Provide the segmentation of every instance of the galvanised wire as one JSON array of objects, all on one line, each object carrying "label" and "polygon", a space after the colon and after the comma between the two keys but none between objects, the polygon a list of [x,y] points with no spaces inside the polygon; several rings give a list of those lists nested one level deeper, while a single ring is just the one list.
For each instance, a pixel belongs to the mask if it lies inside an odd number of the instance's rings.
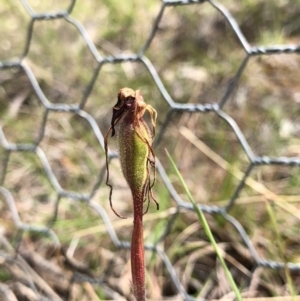
[{"label": "galvanised wire", "polygon": [[[226,114],[222,109],[235,88],[250,58],[254,56],[288,53],[300,53],[300,45],[289,45],[251,46],[243,34],[234,18],[224,6],[213,0],[183,0],[179,1],[165,0],[161,1],[161,8],[154,22],[153,27],[145,43],[138,52],[130,55],[124,54],[116,56],[101,56],[82,24],[71,16],[72,10],[76,4],[76,0],[72,0],[69,6],[66,10],[50,13],[37,14],[26,0],[19,0],[31,18],[27,31],[27,38],[23,52],[17,60],[0,61],[0,69],[20,68],[24,70],[39,100],[45,109],[38,137],[33,144],[9,144],[1,127],[0,128],[0,142],[6,154],[2,163],[3,167],[3,172],[0,178],[0,191],[6,202],[12,216],[13,223],[22,232],[27,231],[43,233],[51,238],[56,245],[60,247],[60,241],[50,226],[38,226],[22,223],[12,195],[4,186],[8,163],[12,152],[29,152],[35,154],[39,159],[51,184],[56,192],[56,209],[52,220],[56,220],[59,202],[62,197],[67,197],[76,201],[84,201],[97,212],[105,225],[112,242],[119,248],[130,249],[130,241],[120,241],[113,227],[106,211],[100,204],[91,200],[104,179],[105,173],[105,165],[101,170],[95,185],[89,193],[85,194],[64,190],[59,183],[52,169],[44,152],[39,146],[44,137],[49,112],[56,111],[74,113],[83,118],[88,122],[100,145],[104,151],[104,140],[103,135],[94,118],[84,110],[85,105],[103,65],[108,64],[116,64],[131,61],[143,63],[152,77],[163,98],[169,106],[168,112],[155,142],[155,147],[159,144],[170,121],[174,112],[206,113],[213,112],[220,118],[227,122],[235,134],[250,162],[245,174],[233,194],[229,203],[225,208],[198,204],[199,208],[204,212],[211,214],[221,214],[230,223],[234,226],[244,242],[257,266],[275,269],[280,269],[287,267],[291,270],[300,270],[300,263],[287,263],[271,261],[259,256],[244,228],[229,212],[244,185],[247,178],[254,167],[264,165],[300,166],[300,157],[290,158],[284,157],[272,158],[265,156],[261,157],[255,156],[243,134],[233,118]],[[165,87],[152,63],[144,54],[149,47],[158,30],[159,24],[163,16],[166,7],[184,5],[200,5],[205,2],[209,3],[224,16],[245,51],[245,57],[224,94],[219,100],[212,104],[184,104],[175,102]],[[92,77],[83,94],[79,104],[54,104],[49,101],[43,92],[34,74],[30,68],[24,61],[29,51],[33,31],[34,23],[43,20],[52,20],[55,19],[63,19],[74,26],[82,37],[97,63]],[[180,281],[166,253],[157,245],[169,232],[167,227],[156,245],[145,244],[146,249],[157,254],[162,260],[179,294],[186,300],[196,300],[188,295]],[[176,212],[170,220],[175,220],[181,211],[193,210],[192,204],[181,198],[172,184],[162,164],[157,158],[157,169],[167,189],[177,205]],[[109,160],[117,157],[116,153],[109,150]],[[26,267],[19,262],[19,264],[27,274]],[[7,256],[1,252],[0,256]]]}]

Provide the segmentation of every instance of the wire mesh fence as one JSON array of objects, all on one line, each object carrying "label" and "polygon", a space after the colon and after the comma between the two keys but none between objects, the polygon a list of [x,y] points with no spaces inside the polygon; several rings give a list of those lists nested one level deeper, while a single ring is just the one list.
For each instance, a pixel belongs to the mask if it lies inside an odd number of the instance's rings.
[{"label": "wire mesh fence", "polygon": [[[239,182],[230,199],[225,207],[205,205],[198,205],[202,211],[213,216],[220,215],[235,228],[251,255],[256,267],[253,271],[258,268],[300,270],[300,262],[296,263],[272,261],[259,255],[247,233],[239,221],[230,214],[240,193],[249,183],[249,176],[255,167],[265,165],[283,165],[289,167],[300,167],[300,157],[278,157],[256,156],[235,120],[223,109],[229,98],[233,93],[251,57],[258,56],[270,56],[276,54],[295,54],[300,53],[300,45],[289,45],[253,46],[249,44],[236,21],[226,8],[215,0],[199,1],[161,1],[161,8],[156,18],[147,40],[137,53],[102,57],[82,24],[71,15],[72,11],[76,5],[76,0],[72,1],[66,10],[49,13],[36,13],[26,0],[20,1],[30,17],[25,46],[21,55],[16,59],[0,61],[0,69],[23,70],[36,94],[42,108],[42,120],[39,127],[39,134],[33,143],[11,143],[0,126],[0,140],[3,152],[0,194],[10,212],[12,221],[19,231],[19,240],[27,232],[39,233],[50,237],[56,246],[60,247],[61,243],[51,225],[40,226],[30,223],[23,222],[12,194],[6,187],[5,182],[11,155],[15,153],[30,153],[39,161],[56,195],[55,209],[52,218],[54,222],[59,211],[59,205],[62,198],[85,202],[99,214],[99,218],[105,225],[112,242],[119,249],[130,249],[130,242],[120,240],[104,207],[98,202],[93,199],[103,181],[105,174],[104,165],[95,183],[88,193],[75,192],[63,189],[51,167],[46,154],[40,146],[45,137],[50,112],[62,112],[74,114],[86,121],[97,140],[99,145],[104,151],[104,143],[103,134],[93,116],[85,110],[86,104],[104,65],[111,64],[119,64],[125,62],[137,62],[145,66],[169,108],[160,128],[155,141],[155,148],[159,147],[166,131],[176,112],[188,112],[192,114],[201,114],[212,113],[218,118],[224,120],[232,130],[250,162],[245,173],[237,175]],[[194,103],[179,103],[174,101],[171,95],[164,85],[153,64],[145,55],[158,31],[160,23],[168,6],[201,5],[205,2],[209,4],[223,15],[244,51],[244,58],[231,82],[227,86],[225,93],[213,103],[202,104]],[[85,88],[77,104],[53,103],[47,99],[34,73],[25,60],[28,55],[32,41],[34,26],[42,20],[54,20],[58,18],[72,25],[84,40],[90,52],[97,63],[92,76]],[[188,293],[177,274],[167,254],[158,244],[146,244],[145,248],[159,256],[163,262],[170,278],[179,295],[185,300],[195,300]],[[158,172],[165,186],[176,204],[176,212],[172,216],[172,222],[178,217],[178,213],[187,210],[193,211],[193,206],[181,197],[173,185],[163,165],[158,158],[157,165]],[[23,259],[15,255],[7,244],[0,253],[1,262],[15,262],[30,283],[33,272]],[[294,209],[286,202],[282,203],[278,196],[262,185],[256,187],[257,192],[261,194],[269,201],[280,204],[292,213]],[[39,291],[40,300],[62,300],[52,291],[40,292],[39,284],[31,282],[30,285],[35,291]],[[189,138],[190,142],[197,144],[192,134],[186,128],[180,128],[181,133]],[[76,280],[93,283],[94,279],[77,274]],[[163,240],[168,234],[170,230],[167,225],[159,241]],[[117,295],[106,287],[107,294],[114,298],[119,299]],[[0,288],[1,293],[9,299],[9,291],[5,292],[5,287]],[[117,153],[109,151],[110,160],[117,158]],[[226,165],[220,157],[215,157],[216,161]],[[5,245],[3,238],[1,244]],[[105,287],[100,281],[99,285]],[[111,92],[115,95],[116,91]]]}]

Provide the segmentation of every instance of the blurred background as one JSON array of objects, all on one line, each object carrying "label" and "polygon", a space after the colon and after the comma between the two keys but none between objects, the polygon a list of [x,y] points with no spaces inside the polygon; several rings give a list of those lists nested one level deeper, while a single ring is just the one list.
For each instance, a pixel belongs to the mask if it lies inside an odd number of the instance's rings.
[{"label": "blurred background", "polygon": [[[1,162],[0,243],[0,295],[6,300],[80,300],[132,300],[130,289],[130,259],[128,247],[117,246],[107,227],[112,227],[121,241],[130,241],[132,226],[132,200],[117,159],[110,161],[111,182],[114,186],[113,203],[116,210],[129,218],[122,221],[111,212],[108,200],[109,191],[103,180],[105,159],[101,138],[110,126],[111,114],[118,90],[123,87],[141,90],[145,100],[158,111],[156,153],[166,175],[158,174],[154,192],[160,206],[159,212],[153,203],[145,217],[145,241],[148,246],[158,246],[175,269],[172,276],[157,251],[146,251],[148,299],[183,300],[188,295],[201,300],[234,300],[234,294],[195,213],[180,205],[166,185],[165,176],[172,183],[179,198],[187,202],[184,191],[165,154],[165,148],[171,153],[196,202],[206,207],[206,217],[234,278],[245,300],[270,300],[274,297],[290,300],[300,293],[299,259],[300,191],[299,157],[300,153],[300,62],[299,51],[250,56],[244,69],[240,69],[246,57],[246,52],[227,19],[210,1],[188,5],[166,5],[151,43],[144,53],[154,67],[154,74],[141,61],[130,59],[138,54],[150,36],[163,4],[159,0],[97,1],[36,0],[20,1],[1,0],[0,11],[0,158]],[[292,0],[267,1],[259,0],[219,0],[232,16],[250,45],[282,49],[278,45],[300,45],[300,2]],[[156,72],[172,100],[178,104],[201,105],[210,108],[205,113],[176,110],[169,114],[171,107],[152,77]],[[241,233],[221,210],[230,204],[228,213],[241,226],[259,258],[282,263],[281,268],[264,267],[254,256]],[[287,158],[284,164],[270,164],[253,167],[245,184],[242,180],[251,163],[249,154],[255,157]],[[221,102],[230,91],[221,112],[229,117],[222,118],[211,108]],[[251,147],[247,153],[237,135],[236,126]],[[116,151],[115,138],[109,138],[109,148]],[[108,220],[99,215],[98,205],[107,214]],[[182,291],[174,283],[175,277],[181,284]],[[36,80],[36,86],[32,86],[31,73]],[[98,55],[98,62],[91,49]]]}]

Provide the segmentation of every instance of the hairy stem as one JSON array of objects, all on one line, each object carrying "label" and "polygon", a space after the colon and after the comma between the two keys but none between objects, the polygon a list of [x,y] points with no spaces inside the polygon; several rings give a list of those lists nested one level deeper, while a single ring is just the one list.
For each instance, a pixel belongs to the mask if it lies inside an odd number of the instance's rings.
[{"label": "hairy stem", "polygon": [[140,198],[134,201],[134,221],[132,237],[131,246],[131,263],[132,277],[133,291],[134,295],[138,301],[142,301],[145,300],[145,271],[144,248],[143,229],[142,214],[143,206],[143,202],[140,202]]}]

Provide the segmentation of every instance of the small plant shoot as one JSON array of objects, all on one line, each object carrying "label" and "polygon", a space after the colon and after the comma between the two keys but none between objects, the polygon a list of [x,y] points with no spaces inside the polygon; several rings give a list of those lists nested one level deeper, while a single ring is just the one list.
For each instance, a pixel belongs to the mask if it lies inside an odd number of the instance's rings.
[{"label": "small plant shoot", "polygon": [[[109,181],[108,142],[108,137],[111,131],[111,136],[117,136],[119,155],[122,171],[132,193],[134,217],[132,238],[131,245],[131,259],[132,281],[133,293],[137,301],[141,301],[145,300],[145,273],[144,250],[143,227],[143,216],[148,210],[151,199],[155,202],[158,210],[160,206],[153,196],[152,189],[155,182],[156,172],[156,165],[154,152],[152,147],[152,143],[155,135],[155,131],[157,112],[152,106],[146,104],[139,90],[135,91],[129,88],[123,88],[118,92],[117,102],[113,109],[111,125],[105,136],[105,145],[107,174],[106,185],[110,186],[109,200],[111,208],[116,215],[121,218],[126,218],[118,213],[112,203],[112,194],[113,188]],[[152,126],[150,130],[143,117],[147,110],[149,112]]]}]

